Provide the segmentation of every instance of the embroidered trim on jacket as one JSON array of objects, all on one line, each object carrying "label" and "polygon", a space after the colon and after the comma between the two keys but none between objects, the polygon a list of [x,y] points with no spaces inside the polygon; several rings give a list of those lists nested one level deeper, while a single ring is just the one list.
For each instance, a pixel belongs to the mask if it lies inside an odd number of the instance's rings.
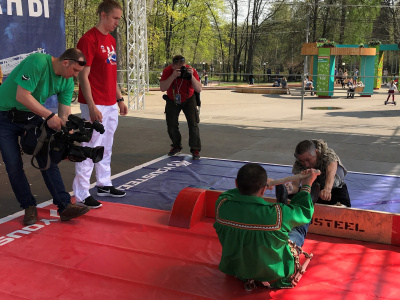
[{"label": "embroidered trim on jacket", "polygon": [[277,220],[275,224],[271,225],[249,224],[241,223],[229,220],[221,219],[219,216],[219,210],[221,206],[228,199],[225,199],[221,200],[217,208],[216,215],[216,222],[220,223],[220,224],[237,228],[245,229],[250,230],[260,230],[271,231],[278,230],[281,228],[282,220],[282,213],[280,205],[274,205],[277,215]]}]

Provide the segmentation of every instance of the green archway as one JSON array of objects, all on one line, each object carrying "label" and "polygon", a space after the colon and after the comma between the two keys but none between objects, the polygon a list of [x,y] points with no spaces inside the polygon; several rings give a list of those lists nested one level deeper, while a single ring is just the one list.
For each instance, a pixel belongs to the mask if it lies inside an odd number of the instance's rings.
[{"label": "green archway", "polygon": [[358,76],[364,84],[364,89],[360,96],[370,96],[373,94],[373,90],[381,87],[383,59],[383,51],[399,51],[399,48],[397,44],[382,45],[370,46],[365,48],[361,48],[357,45],[339,45],[326,47],[317,47],[317,43],[304,43],[301,52],[302,55],[312,56],[310,71],[318,97],[331,97],[334,91],[335,61],[337,55],[355,55],[361,57],[360,68]]}]

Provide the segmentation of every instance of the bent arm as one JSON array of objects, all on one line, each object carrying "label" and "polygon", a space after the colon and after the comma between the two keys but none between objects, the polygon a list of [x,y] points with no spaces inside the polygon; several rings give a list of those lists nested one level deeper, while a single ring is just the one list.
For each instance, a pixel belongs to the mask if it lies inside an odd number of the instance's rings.
[{"label": "bent arm", "polygon": [[71,113],[71,106],[69,106],[59,103],[58,106],[58,116],[62,119],[64,123],[68,120],[68,117]]},{"label": "bent arm", "polygon": [[83,70],[79,73],[78,77],[80,86],[87,105],[89,106],[89,109],[95,106],[95,105],[92,94],[91,89],[90,83],[88,78],[91,70],[91,66],[85,66]]},{"label": "bent arm", "polygon": [[[161,81],[160,82],[160,89],[163,93],[164,92],[168,90],[175,79],[180,76],[180,70],[179,69],[173,70],[172,74],[166,79]],[[165,71],[166,70],[162,71],[165,72]]]},{"label": "bent arm", "polygon": [[16,100],[20,103],[24,105],[28,110],[44,118],[47,118],[52,112],[39,103],[32,95],[31,92],[22,87],[18,85],[16,95]]},{"label": "bent arm", "polygon": [[202,86],[201,82],[197,80],[193,75],[191,81],[191,82],[194,89],[197,93],[200,93],[202,90]]},{"label": "bent arm", "polygon": [[[52,112],[39,103],[32,95],[31,92],[18,85],[16,95],[16,100],[25,106],[29,110],[34,113],[46,119],[48,117],[52,114]],[[60,130],[64,123],[58,116],[54,116],[47,121],[48,126],[56,130]]]},{"label": "bent arm", "polygon": [[166,92],[169,88],[173,82],[174,80],[173,76],[171,74],[171,76],[166,79],[167,80],[160,81],[160,89],[162,92]]},{"label": "bent arm", "polygon": [[96,121],[97,120],[101,122],[102,122],[102,114],[97,108],[94,102],[89,79],[89,75],[91,70],[91,66],[85,66],[83,70],[79,73],[78,77],[80,86],[87,105],[88,105],[90,118],[92,122]]},{"label": "bent arm", "polygon": [[324,188],[320,193],[320,198],[323,200],[330,201],[331,199],[331,192],[334,182],[337,169],[338,162],[337,161],[333,161],[335,162],[331,162],[327,167],[326,174],[326,179]]}]

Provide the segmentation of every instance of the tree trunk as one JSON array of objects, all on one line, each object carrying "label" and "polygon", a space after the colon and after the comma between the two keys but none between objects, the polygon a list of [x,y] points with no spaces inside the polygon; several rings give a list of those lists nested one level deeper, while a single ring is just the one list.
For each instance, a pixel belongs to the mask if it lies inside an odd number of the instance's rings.
[{"label": "tree trunk", "polygon": [[206,4],[210,11],[214,20],[218,33],[219,38],[220,46],[222,61],[224,61],[224,56],[223,43],[221,34],[220,30],[219,25],[215,16],[208,2]]},{"label": "tree trunk", "polygon": [[[339,44],[343,44],[344,42],[344,37],[346,25],[347,4],[347,0],[342,0],[341,16],[339,40]],[[342,64],[342,55],[338,56],[338,65],[341,66]]]},{"label": "tree trunk", "polygon": [[[119,26],[117,26],[117,28],[110,34],[115,38],[116,42],[116,46],[117,62],[117,69],[119,70],[123,70],[124,60],[123,55],[124,57],[124,52],[122,48],[122,43],[121,30]],[[121,88],[120,84],[124,84],[124,76],[123,72],[119,71],[118,73],[117,71],[117,82],[119,83],[120,88]]]},{"label": "tree trunk", "polygon": [[[173,34],[174,21],[173,17],[166,14],[166,22],[165,31],[166,29],[165,36],[165,54],[166,60],[168,63],[171,59],[171,42]],[[175,5],[177,4],[178,0],[172,0],[172,5],[170,10],[175,11]],[[167,8],[169,0],[167,0],[165,1],[165,5]]]},{"label": "tree trunk", "polygon": [[233,63],[233,70],[234,76],[233,81],[236,82],[237,80],[237,74],[239,61],[238,50],[238,43],[239,45],[238,36],[238,1],[236,0],[234,0],[234,27],[233,25],[234,33],[234,44]]},{"label": "tree trunk", "polygon": [[78,0],[74,0],[73,5],[73,12],[74,18],[73,23],[74,27],[73,44],[76,45],[77,45],[78,41],[78,29],[79,31],[78,22],[78,17],[79,5]]},{"label": "tree trunk", "polygon": [[194,49],[192,61],[194,65],[195,64],[197,53],[197,49],[199,42],[200,38],[203,25],[203,19],[201,19],[199,29],[198,29],[196,41]]},{"label": "tree trunk", "polygon": [[315,0],[313,8],[313,24],[312,37],[311,41],[314,42],[315,42],[317,38],[316,37],[317,28],[318,10],[318,6],[319,0]]}]

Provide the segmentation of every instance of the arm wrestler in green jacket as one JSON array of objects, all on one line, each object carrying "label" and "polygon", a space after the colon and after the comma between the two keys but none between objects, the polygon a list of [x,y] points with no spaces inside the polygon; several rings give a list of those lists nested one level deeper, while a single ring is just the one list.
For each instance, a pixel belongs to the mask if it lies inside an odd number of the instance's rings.
[{"label": "arm wrestler in green jacket", "polygon": [[311,168],[302,173],[311,175],[302,180],[302,190],[292,198],[290,205],[279,203],[269,203],[262,198],[267,188],[268,177],[264,168],[257,164],[250,163],[243,166],[237,174],[236,183],[237,188],[222,193],[216,203],[216,220],[214,225],[222,247],[222,255],[219,268],[224,273],[235,276],[242,280],[252,279],[263,282],[268,281],[271,287],[278,288],[291,287],[291,277],[295,271],[295,264],[288,240],[295,242],[297,246],[302,246],[314,211],[313,201],[310,195],[311,187],[320,171]]}]

